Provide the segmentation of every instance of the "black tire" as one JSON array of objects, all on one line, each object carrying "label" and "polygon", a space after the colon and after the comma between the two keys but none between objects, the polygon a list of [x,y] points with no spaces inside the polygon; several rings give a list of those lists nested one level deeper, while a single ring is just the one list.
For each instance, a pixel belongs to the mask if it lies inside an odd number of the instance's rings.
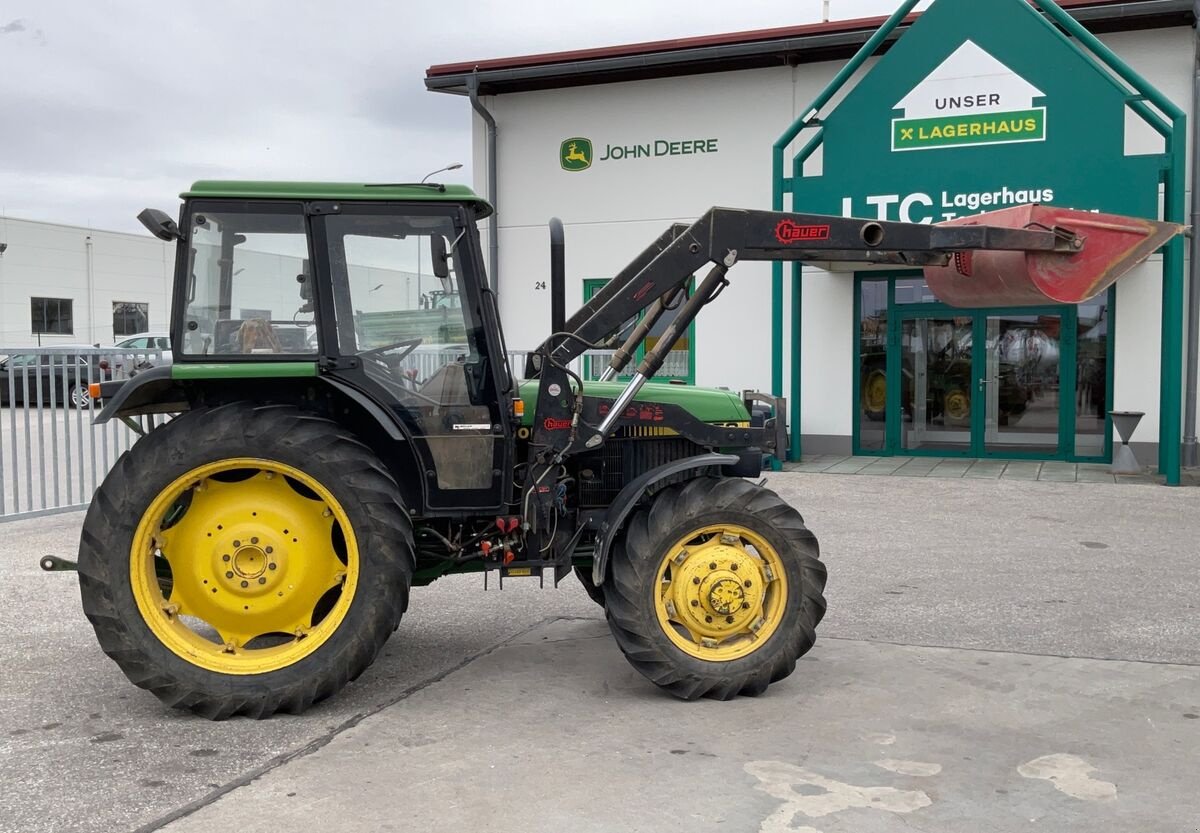
[{"label": "black tire", "polygon": [[[666,489],[633,516],[612,549],[609,576],[604,585],[610,629],[629,662],[648,679],[681,699],[692,700],[702,697],[727,700],[739,694],[754,696],[793,672],[796,663],[815,643],[815,630],[825,612],[826,567],[820,562],[818,543],[798,512],[772,491],[741,479],[704,478]],[[658,571],[664,551],[693,530],[720,523],[736,523],[761,535],[783,560],[789,589],[780,626],[756,649],[741,658],[725,661],[707,661],[691,656],[672,643],[657,619],[654,600]]]},{"label": "black tire", "polygon": [[584,567],[574,566],[574,573],[582,585],[590,599],[602,608],[605,608],[605,592],[603,587],[597,587],[594,583],[592,577],[592,566]]},{"label": "black tire", "polygon": [[[210,409],[190,411],[139,440],[116,464],[93,498],[83,526],[78,562],[83,607],[101,646],[135,685],[148,690],[169,706],[190,710],[211,720],[240,715],[263,719],[280,710],[295,714],[332,695],[367,669],[397,625],[407,602],[414,564],[412,528],[393,478],[369,448],[336,423],[287,407],[235,403]],[[291,664],[265,673],[237,675],[214,672],[184,660],[156,637],[138,610],[131,583],[130,552],[137,527],[149,503],[174,480],[203,464],[248,455],[289,465],[306,473],[330,492],[345,511],[359,545],[358,587],[341,623],[316,650]]]},{"label": "black tire", "polygon": [[[87,410],[92,404],[92,399],[86,382],[81,384],[77,382],[70,387],[68,397],[70,406],[76,409]],[[101,405],[100,400],[96,400],[94,404],[98,409]]]}]

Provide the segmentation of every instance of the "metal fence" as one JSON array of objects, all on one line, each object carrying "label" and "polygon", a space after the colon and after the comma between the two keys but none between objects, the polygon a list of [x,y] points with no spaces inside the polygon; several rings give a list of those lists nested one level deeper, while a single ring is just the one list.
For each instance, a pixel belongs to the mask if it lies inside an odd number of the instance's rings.
[{"label": "metal fence", "polygon": [[[0,348],[0,519],[14,519],[85,507],[104,476],[139,435],[129,426],[116,420],[99,426],[92,423],[99,407],[87,393],[91,383],[124,378],[148,366],[170,361],[170,355],[158,350],[118,350],[111,348]],[[162,422],[163,418],[145,417],[143,431]]]},{"label": "metal fence", "polygon": [[[36,347],[0,348],[0,521],[24,518],[85,508],[108,471],[139,437],[138,429],[117,419],[97,426],[93,421],[101,406],[86,395],[89,383],[125,379],[147,367],[172,361],[169,352],[154,350],[118,350],[114,348]],[[424,379],[451,358],[432,351],[406,357],[404,366]],[[512,374],[519,379],[524,377],[528,351],[513,351],[508,354]],[[163,423],[169,417],[149,415],[132,420],[144,433]],[[607,364],[608,353],[595,356],[591,363],[597,372]],[[585,365],[578,358],[571,366],[578,374]]]}]

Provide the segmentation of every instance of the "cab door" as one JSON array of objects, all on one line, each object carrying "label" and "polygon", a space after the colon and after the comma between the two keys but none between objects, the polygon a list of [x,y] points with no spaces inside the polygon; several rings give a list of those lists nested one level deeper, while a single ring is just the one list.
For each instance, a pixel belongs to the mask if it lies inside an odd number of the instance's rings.
[{"label": "cab door", "polygon": [[323,315],[323,353],[334,356],[331,373],[367,394],[387,410],[410,437],[421,469],[411,474],[421,479],[429,511],[498,510],[506,500],[510,468],[508,376],[491,308],[485,308],[477,238],[466,212],[456,205],[341,204],[334,213],[320,213],[313,218],[314,248],[334,315]]}]

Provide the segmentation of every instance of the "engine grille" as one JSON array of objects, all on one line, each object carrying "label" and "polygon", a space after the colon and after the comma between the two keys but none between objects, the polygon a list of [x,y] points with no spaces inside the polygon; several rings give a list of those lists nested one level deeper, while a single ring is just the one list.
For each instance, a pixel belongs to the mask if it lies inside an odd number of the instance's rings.
[{"label": "engine grille", "polygon": [[[581,459],[578,478],[578,490],[580,506],[604,506],[609,504],[627,483],[649,470],[674,460],[704,453],[705,449],[690,440],[668,433],[669,429],[651,429],[662,433],[646,436],[646,428],[624,429],[596,453]],[[630,432],[637,432],[639,436],[630,436]]]}]

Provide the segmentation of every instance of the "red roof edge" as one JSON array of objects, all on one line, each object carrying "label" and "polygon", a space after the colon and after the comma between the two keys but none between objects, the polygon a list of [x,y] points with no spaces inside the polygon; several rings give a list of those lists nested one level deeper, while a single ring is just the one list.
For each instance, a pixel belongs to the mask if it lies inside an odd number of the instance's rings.
[{"label": "red roof edge", "polygon": [[[624,57],[683,50],[825,34],[837,34],[876,30],[887,20],[886,16],[871,17],[672,39],[636,43],[584,49],[432,65],[426,71],[426,78],[467,73],[477,69],[483,71],[522,68],[618,57]],[[1065,8],[1111,5],[1129,0],[1058,0],[1058,6]],[[904,19],[909,24],[921,14],[917,11]]]}]

